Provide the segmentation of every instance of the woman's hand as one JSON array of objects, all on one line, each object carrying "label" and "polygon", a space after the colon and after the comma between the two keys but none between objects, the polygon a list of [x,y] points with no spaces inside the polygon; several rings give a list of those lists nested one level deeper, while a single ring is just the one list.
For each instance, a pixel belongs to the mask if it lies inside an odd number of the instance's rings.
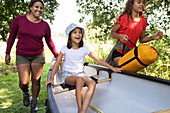
[{"label": "woman's hand", "polygon": [[10,54],[6,54],[5,58],[5,62],[8,66],[10,63],[10,58],[11,60]]},{"label": "woman's hand", "polygon": [[128,36],[126,35],[119,34],[119,38],[123,43],[127,43],[128,41]]},{"label": "woman's hand", "polygon": [[163,32],[162,31],[158,31],[153,35],[153,39],[159,39],[163,37]]},{"label": "woman's hand", "polygon": [[52,85],[54,81],[49,79],[50,80],[46,81],[45,86],[47,87],[48,84],[52,83]]}]

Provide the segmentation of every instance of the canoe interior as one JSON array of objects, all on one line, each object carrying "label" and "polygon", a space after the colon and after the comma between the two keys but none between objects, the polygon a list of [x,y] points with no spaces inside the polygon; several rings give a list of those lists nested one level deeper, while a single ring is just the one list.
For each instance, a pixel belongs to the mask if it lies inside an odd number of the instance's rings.
[{"label": "canoe interior", "polygon": [[[140,77],[128,76],[130,75],[119,73],[111,73],[111,76],[112,80],[97,84],[96,87],[94,95],[92,99],[91,103],[95,108],[101,112],[108,113],[150,113],[162,110],[169,109],[170,107],[170,84],[169,86],[170,81],[165,80],[165,83],[163,83],[151,80],[144,79]],[[56,111],[62,113],[76,113],[77,111],[76,97],[74,96],[75,90],[71,90],[63,93],[57,94],[53,94],[56,104],[56,108],[55,106],[51,107],[52,111]],[[62,73],[63,69],[62,71],[63,64],[61,64],[58,71],[55,76],[55,84],[63,83]],[[94,75],[98,74],[97,73],[96,69],[90,66],[85,66],[85,73],[89,76]],[[109,75],[108,71],[104,69],[104,71],[99,71],[99,76],[100,74],[99,80],[104,79],[109,77]],[[89,107],[87,113],[95,113],[96,111]],[[52,88],[53,91],[63,90],[62,89],[59,85],[59,87]],[[52,62],[50,71],[51,70],[54,63],[55,62]],[[85,88],[84,86],[84,93],[87,89],[86,86]],[[49,75],[50,77],[50,72],[49,71],[49,73],[48,77]],[[52,60],[55,61],[55,59]],[[147,75],[142,75],[145,76]],[[159,78],[158,81],[160,80]]]}]

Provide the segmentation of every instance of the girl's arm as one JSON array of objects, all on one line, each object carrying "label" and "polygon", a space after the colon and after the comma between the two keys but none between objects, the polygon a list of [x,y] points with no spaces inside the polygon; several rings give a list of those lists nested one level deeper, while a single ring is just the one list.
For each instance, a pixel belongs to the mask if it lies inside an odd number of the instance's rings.
[{"label": "girl's arm", "polygon": [[60,63],[61,63],[63,57],[63,53],[61,51],[58,56],[56,61],[53,66],[50,78],[47,82],[46,80],[45,87],[46,85],[46,88],[49,83],[53,83],[54,77],[54,76],[56,73]]},{"label": "girl's arm", "polygon": [[100,58],[99,58],[96,56],[91,52],[88,54],[88,56],[98,63],[104,66],[109,68],[115,72],[122,72],[120,71],[124,69],[118,68],[113,67]]},{"label": "girl's arm", "polygon": [[145,43],[150,41],[153,40],[162,38],[163,34],[163,32],[162,31],[158,31],[153,35],[149,37],[145,37],[145,30],[143,30],[141,35],[139,39],[140,43]]},{"label": "girl's arm", "polygon": [[121,34],[117,34],[118,30],[121,28],[121,24],[115,24],[111,31],[112,32],[108,35],[111,37],[116,39],[120,39],[122,42],[126,43],[128,40],[128,36],[126,35]]}]

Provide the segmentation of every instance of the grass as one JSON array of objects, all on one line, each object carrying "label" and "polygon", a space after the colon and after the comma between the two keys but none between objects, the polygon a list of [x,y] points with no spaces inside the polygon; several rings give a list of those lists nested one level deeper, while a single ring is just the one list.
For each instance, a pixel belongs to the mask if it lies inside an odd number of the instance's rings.
[{"label": "grass", "polygon": [[[30,113],[30,106],[28,107],[26,107],[23,105],[22,98],[21,90],[18,85],[19,84],[19,80],[17,70],[15,65],[8,66],[2,63],[0,63],[0,95],[0,113]],[[47,91],[45,85],[44,85],[47,79],[48,71],[50,67],[51,64],[50,63],[46,63],[44,66],[41,79],[41,89],[39,95],[38,105],[39,111],[37,112],[44,113],[45,113],[45,101],[47,97]],[[32,95],[30,91],[30,96]],[[30,86],[31,88],[31,84],[30,82]]]}]

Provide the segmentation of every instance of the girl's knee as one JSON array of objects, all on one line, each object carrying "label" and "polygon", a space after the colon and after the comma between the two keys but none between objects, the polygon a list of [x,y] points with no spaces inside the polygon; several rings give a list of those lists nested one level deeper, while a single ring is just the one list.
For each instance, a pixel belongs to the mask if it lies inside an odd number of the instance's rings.
[{"label": "girl's knee", "polygon": [[76,83],[83,84],[84,84],[84,80],[83,77],[79,76],[77,76]]},{"label": "girl's knee", "polygon": [[77,77],[77,81],[84,81],[83,78],[84,77],[78,76]]},{"label": "girl's knee", "polygon": [[90,80],[88,87],[91,88],[95,88],[96,86],[96,82],[92,80]]},{"label": "girl's knee", "polygon": [[95,87],[96,86],[96,82],[92,80],[91,84],[93,84],[91,85]]}]

